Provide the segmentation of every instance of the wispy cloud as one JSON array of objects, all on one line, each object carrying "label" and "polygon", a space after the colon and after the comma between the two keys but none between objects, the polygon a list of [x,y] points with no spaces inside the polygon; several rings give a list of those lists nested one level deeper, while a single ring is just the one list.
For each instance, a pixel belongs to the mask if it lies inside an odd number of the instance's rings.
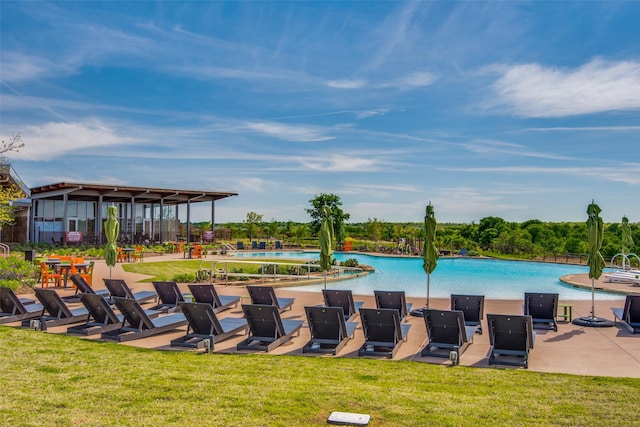
[{"label": "wispy cloud", "polygon": [[369,172],[381,169],[382,162],[380,160],[373,158],[367,158],[351,156],[345,156],[337,154],[333,154],[326,157],[326,158],[319,156],[312,159],[310,158],[301,158],[300,163],[306,168],[311,170],[329,172],[343,172],[347,171],[354,172]]},{"label": "wispy cloud", "polygon": [[114,129],[98,120],[83,122],[47,123],[40,126],[28,126],[21,131],[24,140],[29,142],[18,152],[12,154],[12,158],[21,160],[46,161],[60,157],[71,152],[83,152],[83,150],[99,147],[114,147],[137,143],[141,141],[133,137],[121,135]]},{"label": "wispy cloud", "polygon": [[383,115],[385,114],[390,110],[386,109],[372,109],[374,110],[361,111],[356,113],[356,117],[359,119],[362,119],[374,116]]},{"label": "wispy cloud", "polygon": [[294,126],[271,122],[246,122],[246,128],[256,132],[268,135],[280,139],[293,142],[319,142],[334,139],[334,137],[322,134],[322,133],[318,128],[303,126]]},{"label": "wispy cloud", "polygon": [[632,185],[640,185],[640,163],[625,163],[614,166],[606,167],[542,167],[520,166],[488,167],[438,168],[442,170],[459,172],[478,173],[495,173],[528,174],[534,175],[543,174],[552,174],[569,175],[581,177],[589,177],[601,180],[624,183]]},{"label": "wispy cloud", "polygon": [[640,131],[640,126],[583,126],[577,127],[551,127],[529,128],[521,129],[516,131],[512,131],[511,133],[526,132],[635,132]]},{"label": "wispy cloud", "polygon": [[519,144],[510,143],[502,141],[490,140],[476,140],[471,142],[461,144],[469,151],[480,154],[489,155],[502,154],[512,156],[539,158],[545,159],[566,160],[574,160],[574,157],[560,156],[555,154],[532,151],[527,147]]},{"label": "wispy cloud", "polygon": [[400,77],[391,81],[379,84],[378,87],[387,88],[393,88],[406,89],[429,86],[438,79],[434,74],[427,72],[414,72],[404,76]]},{"label": "wispy cloud", "polygon": [[491,103],[495,107],[503,107],[519,116],[528,117],[563,117],[611,111],[619,111],[640,109],[640,62],[630,61],[611,62],[596,58],[584,65],[575,69],[567,69],[547,67],[537,64],[526,64],[503,68],[502,76],[493,84],[494,95],[497,99]]},{"label": "wispy cloud", "polygon": [[367,81],[362,79],[354,79],[350,80],[346,79],[344,80],[331,80],[326,83],[328,87],[339,89],[361,89],[367,85]]}]

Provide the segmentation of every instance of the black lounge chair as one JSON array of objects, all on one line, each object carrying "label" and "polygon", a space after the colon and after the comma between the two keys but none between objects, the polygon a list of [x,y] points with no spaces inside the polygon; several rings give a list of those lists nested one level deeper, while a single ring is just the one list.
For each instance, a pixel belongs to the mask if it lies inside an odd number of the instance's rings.
[{"label": "black lounge chair", "polygon": [[[423,315],[426,327],[429,343],[421,350],[421,356],[430,356],[450,358],[453,364],[458,365],[460,358],[460,354],[463,353],[471,342],[476,331],[476,326],[465,326],[464,312],[456,310],[423,309]],[[452,357],[451,352],[455,352],[455,357]]]},{"label": "black lounge chair", "polygon": [[406,341],[408,332],[411,324],[402,324],[398,309],[391,309],[383,308],[379,309],[367,308],[361,308],[359,312],[365,338],[365,342],[358,351],[358,356],[381,356],[393,358],[403,341]]},{"label": "black lounge chair", "polygon": [[175,346],[195,348],[204,348],[208,351],[213,351],[215,342],[219,342],[238,334],[242,334],[246,333],[248,326],[246,319],[242,318],[226,318],[218,319],[212,306],[207,303],[184,303],[182,306],[182,311],[188,322],[187,335],[171,341],[171,347]]},{"label": "black lounge chair", "polygon": [[281,313],[286,310],[291,310],[293,304],[296,298],[284,298],[276,297],[275,291],[272,286],[248,286],[246,287],[251,299],[251,304],[256,305],[275,305]]},{"label": "black lounge chair", "polygon": [[524,293],[524,314],[532,316],[533,328],[536,329],[550,329],[557,331],[558,328],[556,320],[558,305],[559,294],[555,293]]},{"label": "black lounge chair", "polygon": [[346,322],[344,313],[342,307],[315,307],[305,307],[306,316],[308,321],[311,337],[310,341],[303,347],[303,353],[311,352],[337,354],[351,337],[352,339],[357,326],[357,322]]},{"label": "black lounge chair", "polygon": [[219,295],[213,284],[190,284],[188,287],[196,303],[203,303],[210,304],[213,308],[214,312],[218,313],[224,310],[237,307],[241,297],[235,296],[231,296]]},{"label": "black lounge chair", "polygon": [[331,290],[323,289],[322,292],[325,306],[330,307],[341,307],[344,313],[345,321],[349,320],[352,316],[356,315],[358,311],[365,303],[360,301],[354,303],[352,290]]},{"label": "black lounge chair", "polygon": [[237,345],[237,350],[262,350],[268,352],[289,341],[294,334],[299,335],[303,322],[295,320],[281,320],[279,308],[274,305],[269,305],[253,304],[249,305],[243,304],[242,309],[249,326],[249,337]]},{"label": "black lounge chair", "polygon": [[400,316],[401,319],[405,319],[411,310],[412,303],[406,303],[405,291],[374,291],[374,295],[376,303],[376,307],[380,309],[384,308],[387,309],[395,309],[399,310]]},{"label": "black lounge chair", "polygon": [[640,295],[627,295],[625,301],[624,308],[611,308],[614,315],[614,322],[618,319],[623,326],[630,332],[634,334],[640,333]]},{"label": "black lounge chair", "polygon": [[482,320],[484,316],[484,295],[467,295],[451,294],[451,310],[458,310],[463,312],[466,326],[476,326],[476,333],[481,334],[483,333],[482,324]]},{"label": "black lounge chair", "polygon": [[176,282],[152,282],[153,285],[159,298],[159,303],[150,309],[156,310],[160,310],[167,313],[179,312],[181,310],[180,305],[186,302],[183,294],[180,290]]},{"label": "black lounge chair", "polygon": [[[84,293],[80,296],[80,300],[89,313],[84,324],[76,325],[68,328],[67,333],[74,334],[87,335],[85,336],[100,334],[120,328],[125,316],[116,313],[108,302],[100,295]],[[144,312],[151,318],[159,316],[162,312],[153,310],[148,310]]]},{"label": "black lounge chair", "polygon": [[24,300],[18,297],[11,288],[5,287],[0,287],[0,324],[15,322],[36,318],[41,316],[43,312],[43,306],[39,304],[35,304],[36,301],[28,299],[32,302],[25,304]]},{"label": "black lounge chair", "polygon": [[[55,290],[49,289],[35,288],[34,290],[37,298],[42,306],[43,310],[39,319],[39,329],[45,330],[49,327],[57,326],[84,321],[88,315],[88,311],[84,307],[71,310],[65,302]],[[22,326],[31,327],[31,321],[27,319],[22,321]]]},{"label": "black lounge chair", "polygon": [[110,298],[116,297],[136,299],[135,300],[142,304],[149,301],[158,301],[158,294],[154,291],[139,291],[134,293],[124,280],[120,279],[103,279],[104,283],[110,294]]},{"label": "black lounge chair", "polygon": [[489,365],[496,364],[502,364],[528,367],[529,352],[533,348],[535,339],[535,333],[532,326],[532,318],[528,315],[513,315],[487,314],[487,320],[491,347],[491,352],[489,358]]},{"label": "black lounge chair", "polygon": [[137,301],[127,298],[114,297],[115,305],[122,314],[124,319],[119,328],[111,331],[105,332],[101,334],[101,339],[113,340],[121,342],[143,338],[174,330],[187,324],[187,320],[182,313],[175,313],[151,319]]},{"label": "black lounge chair", "polygon": [[63,300],[68,303],[80,302],[80,298],[81,294],[95,294],[103,296],[105,298],[109,298],[109,293],[108,289],[94,290],[85,280],[79,273],[75,273],[70,276],[71,281],[75,285],[76,289],[74,295],[62,297]]}]

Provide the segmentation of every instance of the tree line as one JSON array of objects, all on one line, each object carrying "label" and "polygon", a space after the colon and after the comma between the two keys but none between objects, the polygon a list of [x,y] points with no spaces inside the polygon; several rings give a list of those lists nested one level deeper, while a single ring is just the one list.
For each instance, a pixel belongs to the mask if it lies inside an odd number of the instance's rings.
[{"label": "tree line", "polygon": [[[509,222],[497,216],[488,216],[470,224],[438,223],[436,235],[436,244],[440,251],[456,253],[464,249],[469,253],[498,254],[518,258],[538,258],[545,255],[558,254],[586,254],[588,250],[588,231],[586,222],[545,222],[535,219],[520,222]],[[358,241],[369,250],[395,248],[399,245],[406,245],[414,250],[419,251],[425,236],[423,222],[406,222],[402,223],[382,221],[374,217],[365,222],[348,223],[349,214],[342,211],[340,198],[332,194],[322,194],[310,200],[311,207],[306,210],[312,220],[308,223],[285,221],[264,221],[263,216],[255,212],[249,212],[245,221],[224,223],[215,225],[231,229],[234,238],[286,240],[294,244],[312,243],[317,237],[321,221],[320,210],[325,204],[331,208],[337,242]],[[611,258],[622,251],[622,223],[605,224],[602,252],[604,257]],[[629,223],[634,244],[625,252],[640,254],[640,223]]]}]

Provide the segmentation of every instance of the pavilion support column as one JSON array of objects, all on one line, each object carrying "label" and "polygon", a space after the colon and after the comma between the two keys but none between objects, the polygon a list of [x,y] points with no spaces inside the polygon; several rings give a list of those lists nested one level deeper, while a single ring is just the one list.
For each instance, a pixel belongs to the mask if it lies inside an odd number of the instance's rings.
[{"label": "pavilion support column", "polygon": [[93,231],[97,234],[98,240],[98,244],[101,246],[103,243],[103,221],[102,214],[103,196],[99,194],[97,205],[97,209],[96,216],[97,224],[95,224],[95,231]]},{"label": "pavilion support column", "polygon": [[186,241],[187,245],[191,243],[190,239],[191,235],[190,218],[190,213],[191,203],[189,199],[187,202],[187,215],[186,230],[187,238],[186,236]]},{"label": "pavilion support column", "polygon": [[215,243],[216,240],[215,235],[215,202],[213,199],[211,202],[211,230],[213,233],[213,242]]},{"label": "pavilion support column", "polygon": [[67,232],[69,231],[68,226],[68,194],[66,193],[64,194],[63,195],[63,218],[64,216],[63,222],[64,220],[63,229],[63,234],[62,239],[64,239],[64,246],[66,246],[66,240]]},{"label": "pavilion support column", "polygon": [[130,222],[131,226],[130,235],[130,240],[132,244],[136,244],[135,239],[135,197],[131,197],[131,215]]},{"label": "pavilion support column", "polygon": [[164,239],[163,232],[164,209],[164,206],[163,199],[160,199],[159,226],[160,228],[159,232],[159,236],[160,244],[163,244]]}]

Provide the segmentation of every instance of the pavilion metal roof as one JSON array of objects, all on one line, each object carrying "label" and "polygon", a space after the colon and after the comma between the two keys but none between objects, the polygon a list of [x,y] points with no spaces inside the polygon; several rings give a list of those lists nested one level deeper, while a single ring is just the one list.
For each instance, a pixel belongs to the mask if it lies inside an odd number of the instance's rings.
[{"label": "pavilion metal roof", "polygon": [[67,194],[68,200],[87,201],[96,200],[100,195],[104,203],[115,202],[130,202],[133,197],[136,204],[147,203],[158,203],[162,200],[163,204],[171,205],[192,202],[208,202],[239,195],[238,193],[228,192],[208,191],[143,187],[63,182],[39,187],[31,188],[30,195],[31,200],[57,198]]}]

